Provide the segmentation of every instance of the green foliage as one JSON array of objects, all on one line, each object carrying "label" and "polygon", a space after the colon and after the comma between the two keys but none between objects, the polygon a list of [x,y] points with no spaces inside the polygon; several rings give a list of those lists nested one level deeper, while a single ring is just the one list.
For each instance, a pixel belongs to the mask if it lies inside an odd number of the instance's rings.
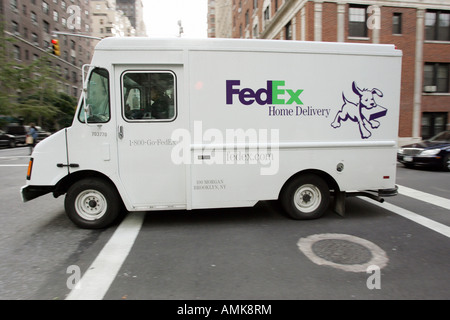
[{"label": "green foliage", "polygon": [[52,128],[70,125],[72,119],[76,108],[76,100],[68,95],[61,93],[57,91],[58,85],[57,81],[59,77],[55,69],[51,66],[50,55],[45,55],[29,64],[23,64],[11,58],[9,51],[11,46],[9,43],[14,41],[13,39],[6,37],[2,27],[0,25],[0,115],[11,116],[22,119],[24,123],[34,122],[38,125],[47,128]]}]

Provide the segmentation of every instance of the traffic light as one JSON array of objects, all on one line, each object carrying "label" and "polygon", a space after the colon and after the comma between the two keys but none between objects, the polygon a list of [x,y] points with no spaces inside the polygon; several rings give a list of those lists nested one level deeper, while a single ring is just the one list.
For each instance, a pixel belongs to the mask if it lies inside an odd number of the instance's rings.
[{"label": "traffic light", "polygon": [[59,41],[58,39],[53,39],[51,40],[52,46],[52,53],[57,56],[60,56],[60,52]]}]

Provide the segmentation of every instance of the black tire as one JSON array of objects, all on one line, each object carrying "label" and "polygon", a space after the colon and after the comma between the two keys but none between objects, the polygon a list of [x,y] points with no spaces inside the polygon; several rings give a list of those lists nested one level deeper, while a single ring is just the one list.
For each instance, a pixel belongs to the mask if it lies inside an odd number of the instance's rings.
[{"label": "black tire", "polygon": [[447,154],[444,158],[443,160],[442,169],[445,171],[450,171],[450,155]]},{"label": "black tire", "polygon": [[330,202],[330,193],[328,185],[323,179],[316,175],[312,174],[305,174],[297,177],[288,182],[283,189],[280,196],[280,201],[284,209],[289,216],[294,219],[299,220],[316,219],[321,217],[326,211]]},{"label": "black tire", "polygon": [[119,216],[122,207],[119,195],[114,186],[104,180],[96,178],[87,178],[74,183],[69,189],[65,198],[65,210],[70,220],[79,227],[87,229],[95,229],[106,228],[116,221]]}]

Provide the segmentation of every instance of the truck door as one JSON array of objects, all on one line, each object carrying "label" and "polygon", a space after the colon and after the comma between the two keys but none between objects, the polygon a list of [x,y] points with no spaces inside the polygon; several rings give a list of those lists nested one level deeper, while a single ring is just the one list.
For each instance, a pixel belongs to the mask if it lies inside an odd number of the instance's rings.
[{"label": "truck door", "polygon": [[132,206],[136,210],[143,210],[181,208],[186,208],[186,170],[184,165],[176,164],[171,159],[172,149],[176,142],[171,140],[172,132],[177,129],[187,127],[187,110],[184,110],[180,103],[183,92],[182,82],[183,76],[183,70],[181,66],[158,66],[154,68],[141,68],[134,66],[117,66],[115,70],[116,100],[121,109],[118,115],[118,166],[120,179]]}]

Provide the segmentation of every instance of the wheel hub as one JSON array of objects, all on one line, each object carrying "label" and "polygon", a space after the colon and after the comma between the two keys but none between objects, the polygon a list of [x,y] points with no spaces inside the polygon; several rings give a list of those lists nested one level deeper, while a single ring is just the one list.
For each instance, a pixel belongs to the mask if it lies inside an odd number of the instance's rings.
[{"label": "wheel hub", "polygon": [[88,204],[91,208],[95,208],[97,206],[97,202],[96,201],[92,199],[92,200],[89,201]]},{"label": "wheel hub", "polygon": [[78,215],[87,220],[95,220],[100,218],[106,213],[107,209],[107,202],[103,194],[95,190],[86,190],[80,193],[77,197],[75,201],[75,205]]},{"label": "wheel hub", "polygon": [[304,193],[302,198],[304,203],[309,203],[311,200],[311,195],[308,193]]},{"label": "wheel hub", "polygon": [[312,184],[306,184],[299,187],[296,191],[294,197],[294,203],[297,209],[303,212],[308,213],[313,212],[319,207],[322,200],[322,196],[320,191],[318,187]]}]

